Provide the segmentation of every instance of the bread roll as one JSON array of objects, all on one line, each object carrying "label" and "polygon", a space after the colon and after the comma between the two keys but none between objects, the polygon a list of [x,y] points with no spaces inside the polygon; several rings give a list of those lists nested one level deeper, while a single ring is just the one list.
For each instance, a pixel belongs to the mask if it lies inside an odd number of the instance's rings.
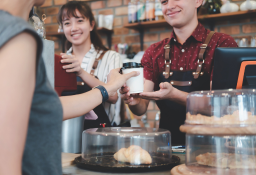
[{"label": "bread roll", "polygon": [[127,148],[122,148],[117,152],[114,154],[114,158],[118,161],[123,162],[127,162],[133,164],[150,164],[152,163],[152,159],[150,155],[147,151],[143,149],[139,146],[135,145],[131,145],[130,147],[126,149]]}]

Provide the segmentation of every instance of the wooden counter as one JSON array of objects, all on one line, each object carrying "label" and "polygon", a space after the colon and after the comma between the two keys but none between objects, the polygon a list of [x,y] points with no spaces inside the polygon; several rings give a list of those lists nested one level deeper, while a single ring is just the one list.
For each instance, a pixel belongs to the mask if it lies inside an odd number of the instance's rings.
[{"label": "wooden counter", "polygon": [[[170,170],[164,171],[149,172],[141,173],[105,173],[93,171],[81,169],[77,167],[71,163],[74,158],[80,156],[79,154],[63,153],[62,154],[62,163],[63,175],[114,175],[112,174],[119,175],[156,175],[170,175]],[[172,154],[178,156],[181,160],[181,164],[185,163],[185,154]]]}]

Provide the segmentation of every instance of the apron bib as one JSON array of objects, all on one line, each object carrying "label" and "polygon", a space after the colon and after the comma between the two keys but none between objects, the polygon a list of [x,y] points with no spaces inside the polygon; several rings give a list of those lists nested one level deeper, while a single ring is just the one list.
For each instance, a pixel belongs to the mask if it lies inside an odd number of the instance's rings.
[{"label": "apron bib", "polygon": [[[94,112],[98,117],[96,120],[90,120],[84,119],[84,130],[91,128],[97,128],[106,127],[104,126],[110,127],[111,125],[107,114],[106,113],[102,103],[101,104],[94,108],[93,110]],[[91,88],[85,83],[82,85],[77,84],[77,90],[75,91],[65,91],[60,95],[62,96],[66,96],[80,94],[90,91],[93,88]],[[77,77],[77,82],[83,82],[81,78],[79,77]]]},{"label": "apron bib", "polygon": [[[170,56],[170,46],[169,44],[165,46],[165,71],[159,75],[159,84],[163,82],[168,82],[173,85],[177,89],[188,93],[193,91],[208,90],[210,89],[210,75],[201,72],[202,66],[204,63],[204,53],[211,38],[214,32],[210,32],[207,37],[204,44],[201,45],[199,54],[198,59],[198,65],[196,70],[188,71],[171,71],[170,68],[171,61]],[[159,100],[155,102],[159,108],[161,112],[160,124],[160,128],[169,130],[171,133],[172,144],[180,144],[185,145],[185,133],[180,132],[179,127],[184,123],[186,116],[186,106],[181,105],[173,101],[169,100]]]},{"label": "apron bib", "polygon": [[[102,103],[93,109],[94,113],[99,117],[95,120],[90,120],[84,119],[84,130],[91,128],[97,128],[106,127],[104,126],[110,127],[111,125],[110,121]],[[91,88],[85,83],[83,81],[80,77],[77,76],[77,90],[75,91],[68,92],[64,92],[60,95],[62,96],[66,96],[79,94],[87,92],[91,90],[93,88]],[[100,61],[103,57],[105,53],[105,51],[103,51],[101,55],[97,58],[94,61],[92,69],[90,73],[93,77],[94,75],[94,73],[98,65],[99,59]]]}]

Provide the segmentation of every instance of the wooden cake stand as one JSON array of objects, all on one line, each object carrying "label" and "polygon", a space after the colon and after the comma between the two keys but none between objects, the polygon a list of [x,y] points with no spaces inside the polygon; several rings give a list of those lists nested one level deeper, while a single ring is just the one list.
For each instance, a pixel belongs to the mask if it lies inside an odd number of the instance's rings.
[{"label": "wooden cake stand", "polygon": [[175,167],[171,170],[171,175],[209,175],[209,173],[196,173],[191,171],[187,168],[185,164],[180,164],[182,165],[179,165]]},{"label": "wooden cake stand", "polygon": [[[230,126],[225,125],[221,126],[221,125],[216,126],[212,125],[198,125],[186,124],[180,126],[180,131],[186,133],[186,134],[203,135],[256,135],[256,125],[239,126],[229,125]],[[240,175],[244,174],[245,170],[245,169],[223,169],[214,167],[204,166],[193,167],[193,170],[188,168],[185,164],[182,164],[175,167],[171,170],[171,175],[218,175],[220,171],[224,173],[221,174],[230,175],[238,174]],[[254,169],[246,169],[247,173],[251,174],[255,174],[256,170]],[[229,145],[224,145],[227,146]]]}]

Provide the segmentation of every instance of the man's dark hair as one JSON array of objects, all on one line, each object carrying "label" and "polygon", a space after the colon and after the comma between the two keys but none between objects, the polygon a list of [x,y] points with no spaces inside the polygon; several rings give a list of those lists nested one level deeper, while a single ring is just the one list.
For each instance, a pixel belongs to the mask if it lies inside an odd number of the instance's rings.
[{"label": "man's dark hair", "polygon": [[198,13],[202,5],[197,8],[197,13]]}]

